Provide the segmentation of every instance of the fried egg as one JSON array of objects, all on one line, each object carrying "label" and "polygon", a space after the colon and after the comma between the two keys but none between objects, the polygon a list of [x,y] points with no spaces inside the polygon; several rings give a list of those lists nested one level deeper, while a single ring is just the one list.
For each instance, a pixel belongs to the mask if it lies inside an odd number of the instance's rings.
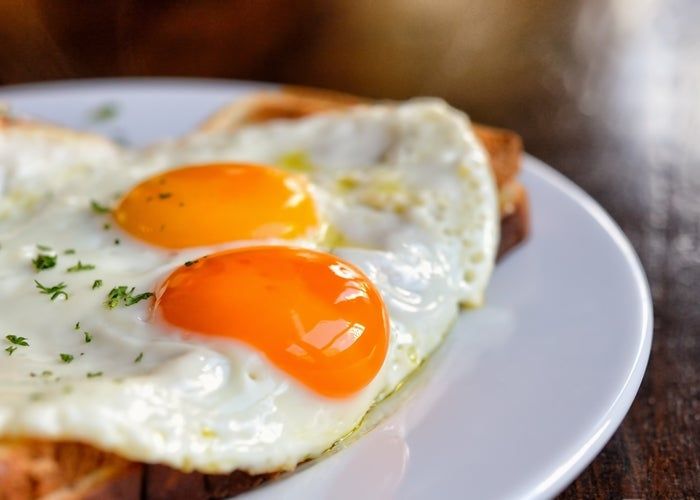
[{"label": "fried egg", "polygon": [[70,147],[41,140],[40,149],[0,141],[0,332],[4,344],[0,359],[0,435],[83,441],[137,461],[166,464],[181,470],[223,473],[237,469],[255,473],[291,469],[306,458],[318,456],[356,427],[370,407],[391,393],[438,346],[463,305],[479,305],[494,263],[499,227],[496,189],[486,157],[463,114],[436,100],[415,100],[401,104],[373,105],[296,120],[278,120],[229,132],[201,133],[141,150],[127,150],[101,144]]}]

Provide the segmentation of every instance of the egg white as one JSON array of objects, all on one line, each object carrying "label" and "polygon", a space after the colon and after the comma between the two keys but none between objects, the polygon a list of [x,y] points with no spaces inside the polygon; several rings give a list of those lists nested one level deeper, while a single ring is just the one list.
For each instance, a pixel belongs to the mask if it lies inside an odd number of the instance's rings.
[{"label": "egg white", "polygon": [[[224,472],[239,469],[254,473],[293,468],[298,462],[321,453],[356,426],[371,405],[389,393],[435,349],[457,315],[460,304],[479,305],[493,265],[499,230],[496,190],[485,155],[472,132],[467,118],[438,100],[418,100],[399,105],[374,105],[292,121],[281,120],[228,133],[203,133],[135,152],[97,145],[68,148],[42,140],[39,155],[13,141],[0,142],[0,333],[26,337],[30,346],[18,346],[12,354],[0,353],[0,435],[82,440],[134,460],[167,464],[182,470]],[[105,308],[105,294],[116,285],[134,286],[137,293],[151,290],[182,263],[222,249],[263,243],[299,245],[331,252],[359,266],[378,287],[388,307],[391,327],[390,349],[383,367],[371,384],[352,397],[337,400],[320,397],[272,366],[263,355],[240,343],[196,336],[152,320],[147,300],[129,307]],[[130,238],[109,217],[91,212],[91,199],[108,205],[142,179],[164,170],[190,163],[247,161],[280,166],[307,175],[325,233],[294,241],[249,241],[175,251],[151,247]],[[36,273],[31,262],[39,252],[37,245],[49,245],[58,258],[57,267]],[[65,282],[68,299],[40,294],[33,280],[49,285]],[[95,270],[66,273],[78,261],[95,265]],[[69,364],[60,359],[61,352],[74,356]],[[102,280],[102,288],[92,289],[96,279]]]}]

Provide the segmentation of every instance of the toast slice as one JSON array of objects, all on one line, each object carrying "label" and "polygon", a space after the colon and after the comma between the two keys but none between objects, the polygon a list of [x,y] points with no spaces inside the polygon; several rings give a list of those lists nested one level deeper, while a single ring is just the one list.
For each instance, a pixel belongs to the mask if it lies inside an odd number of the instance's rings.
[{"label": "toast slice", "polygon": [[[251,475],[241,470],[219,476],[194,472],[187,473],[162,465],[133,462],[84,443],[0,438],[0,500],[19,500],[41,498],[47,500],[110,499],[198,499],[225,498],[244,492],[276,477],[279,473]],[[356,97],[330,92],[292,88],[286,88],[279,92],[257,94],[224,107],[202,124],[197,133],[231,130],[247,125],[277,119],[294,119],[360,104],[365,101]],[[510,131],[477,125],[474,130],[489,154],[499,192],[501,216],[501,237],[499,257],[522,241],[528,235],[528,209],[527,194],[517,178],[522,151],[521,139]],[[109,154],[111,149],[119,147],[99,137],[43,124],[17,121],[0,116],[0,140],[32,140],[36,135],[76,147],[90,146],[96,155]]]}]

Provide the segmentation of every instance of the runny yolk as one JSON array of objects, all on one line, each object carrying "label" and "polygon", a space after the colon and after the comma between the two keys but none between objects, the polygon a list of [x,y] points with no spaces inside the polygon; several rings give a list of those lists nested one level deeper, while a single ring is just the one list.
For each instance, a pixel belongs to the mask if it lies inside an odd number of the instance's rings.
[{"label": "runny yolk", "polygon": [[289,239],[305,235],[318,224],[314,203],[305,180],[299,176],[268,167],[257,165],[228,163],[188,166],[171,170],[143,181],[132,189],[122,198],[114,212],[114,216],[119,225],[134,237],[157,246],[173,249],[209,245],[244,239],[280,238]]},{"label": "runny yolk", "polygon": [[246,343],[265,355],[273,364],[310,389],[326,397],[345,397],[360,391],[375,378],[385,359],[389,342],[388,318],[382,298],[375,287],[360,270],[332,255],[311,250],[278,246],[265,246],[232,250],[211,255],[177,269],[163,283],[156,294],[155,311],[157,317],[181,329],[211,336],[235,339]]}]

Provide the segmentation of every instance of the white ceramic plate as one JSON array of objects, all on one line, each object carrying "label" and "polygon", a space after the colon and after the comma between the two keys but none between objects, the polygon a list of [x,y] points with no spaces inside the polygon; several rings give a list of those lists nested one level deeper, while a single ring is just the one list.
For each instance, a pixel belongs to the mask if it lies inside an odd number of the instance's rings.
[{"label": "white ceramic plate", "polygon": [[[648,286],[637,257],[620,229],[590,197],[562,176],[532,157],[526,157],[522,177],[532,201],[532,234],[529,240],[498,265],[488,292],[487,305],[481,310],[464,313],[443,347],[388,407],[387,415],[372,430],[341,451],[249,495],[250,499],[290,498],[368,499],[379,498],[537,498],[554,496],[576,477],[603,447],[625,415],[639,387],[649,355],[652,331],[652,311]],[[0,95],[15,111],[80,128],[90,128],[138,145],[184,133],[219,106],[262,85],[198,80],[147,80],[134,79],[72,82],[1,89]],[[103,104],[113,104],[117,115],[111,120],[94,124],[90,113]]]}]

